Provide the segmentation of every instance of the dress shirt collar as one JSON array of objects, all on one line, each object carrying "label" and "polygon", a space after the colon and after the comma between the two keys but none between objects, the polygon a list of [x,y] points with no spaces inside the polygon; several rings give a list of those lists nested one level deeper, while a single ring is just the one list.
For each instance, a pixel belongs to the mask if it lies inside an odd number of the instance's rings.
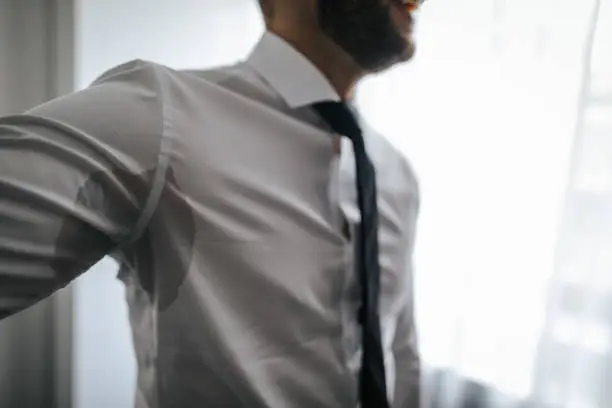
[{"label": "dress shirt collar", "polygon": [[270,32],[266,32],[261,39],[247,60],[248,64],[281,96],[290,108],[297,108],[321,101],[341,101],[340,97],[326,78],[308,59],[280,37]]}]

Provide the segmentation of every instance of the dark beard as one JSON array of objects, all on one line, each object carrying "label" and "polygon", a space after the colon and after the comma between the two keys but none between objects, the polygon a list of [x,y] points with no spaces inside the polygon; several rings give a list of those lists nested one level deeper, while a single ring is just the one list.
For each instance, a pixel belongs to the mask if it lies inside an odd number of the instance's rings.
[{"label": "dark beard", "polygon": [[413,45],[402,36],[395,27],[390,14],[390,5],[383,5],[380,0],[318,0],[319,23],[323,31],[336,43],[355,60],[360,67],[369,72],[378,72],[387,68],[396,63],[410,59],[414,51]]}]

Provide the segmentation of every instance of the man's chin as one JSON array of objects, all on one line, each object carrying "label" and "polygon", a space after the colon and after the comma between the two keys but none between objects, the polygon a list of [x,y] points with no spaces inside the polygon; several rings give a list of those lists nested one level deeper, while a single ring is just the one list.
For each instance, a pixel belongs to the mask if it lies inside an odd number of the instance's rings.
[{"label": "man's chin", "polygon": [[412,59],[414,56],[416,52],[417,48],[415,43],[413,40],[409,40],[406,49],[404,53],[400,59],[400,62],[406,62]]},{"label": "man's chin", "polygon": [[402,53],[396,54],[395,58],[389,59],[386,63],[382,63],[376,66],[373,66],[365,70],[373,74],[377,74],[389,69],[393,67],[407,62],[411,60],[414,56],[416,52],[416,45],[411,41],[407,46]]}]

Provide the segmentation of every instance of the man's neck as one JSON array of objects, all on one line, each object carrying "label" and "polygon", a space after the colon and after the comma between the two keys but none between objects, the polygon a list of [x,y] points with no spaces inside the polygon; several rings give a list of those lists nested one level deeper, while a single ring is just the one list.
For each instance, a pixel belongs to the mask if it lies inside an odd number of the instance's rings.
[{"label": "man's neck", "polygon": [[350,56],[328,38],[321,33],[317,32],[310,33],[302,32],[298,34],[287,30],[278,30],[270,27],[267,29],[285,40],[314,64],[323,74],[334,88],[340,97],[345,100],[350,100],[353,96],[355,88],[360,79],[364,77],[365,73],[357,65]]}]

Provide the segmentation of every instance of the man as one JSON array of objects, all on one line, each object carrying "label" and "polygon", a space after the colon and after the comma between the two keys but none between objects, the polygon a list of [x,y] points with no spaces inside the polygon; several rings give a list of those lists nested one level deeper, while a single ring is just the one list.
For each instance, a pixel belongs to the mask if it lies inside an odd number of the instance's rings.
[{"label": "man", "polygon": [[350,100],[360,78],[411,58],[414,50],[411,32],[418,1],[384,0],[262,0],[268,30],[247,60],[233,67],[207,71],[178,71],[139,60],[111,69],[86,90],[46,103],[24,114],[0,119],[0,315],[4,317],[23,309],[69,283],[108,253],[121,263],[119,277],[125,282],[138,364],[137,407],[158,408],[206,407],[327,408],[418,407],[420,377],[414,325],[411,261],[418,200],[417,184],[406,161],[387,141],[358,121]]}]

